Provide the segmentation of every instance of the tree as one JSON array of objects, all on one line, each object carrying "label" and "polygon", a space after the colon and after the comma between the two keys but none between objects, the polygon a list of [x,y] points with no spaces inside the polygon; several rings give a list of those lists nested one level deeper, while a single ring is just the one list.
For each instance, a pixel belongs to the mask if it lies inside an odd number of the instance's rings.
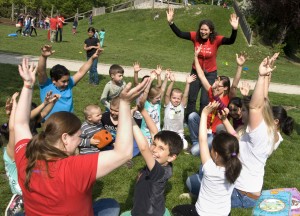
[{"label": "tree", "polygon": [[[272,0],[274,1],[266,0],[251,0],[253,12],[252,16],[255,17],[256,23],[255,27],[256,27],[259,33],[263,38],[265,42],[268,42],[273,45],[277,44],[281,44],[288,43],[291,41],[299,41],[299,36],[298,32],[300,27],[300,0]],[[297,37],[298,39],[294,40],[286,40],[291,37]],[[296,49],[299,48],[299,43],[293,45],[296,45]]]}]

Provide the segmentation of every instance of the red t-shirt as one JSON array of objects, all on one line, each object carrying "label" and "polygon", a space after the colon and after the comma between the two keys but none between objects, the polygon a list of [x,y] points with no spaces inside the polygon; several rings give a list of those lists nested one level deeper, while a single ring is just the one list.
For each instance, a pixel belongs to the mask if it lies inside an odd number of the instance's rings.
[{"label": "red t-shirt", "polygon": [[[222,124],[222,122],[219,118],[218,115],[217,110],[215,110],[208,116],[207,121],[207,128],[212,130],[213,133],[217,132],[216,131],[216,127],[220,124]],[[225,106],[227,107],[229,103],[229,97],[230,96],[226,95],[222,97],[220,97],[220,99]],[[213,102],[214,100],[213,95],[212,88],[211,86],[208,92],[209,100],[209,102]]]},{"label": "red t-shirt", "polygon": [[26,146],[30,139],[23,139],[18,142],[15,147],[15,158],[18,174],[18,180],[22,190],[26,215],[76,215],[80,216],[85,215],[93,215],[92,200],[92,187],[96,179],[96,175],[98,159],[98,153],[86,155],[70,156],[64,159],[60,159],[54,162],[49,162],[49,173],[51,177],[48,177],[44,166],[42,162],[34,169],[31,176],[30,187],[31,191],[26,190],[24,183],[25,183],[27,159],[25,156]]},{"label": "red t-shirt", "polygon": [[58,17],[57,18],[58,24],[58,28],[63,28],[63,23],[65,19],[63,18],[65,17],[60,16]]},{"label": "red t-shirt", "polygon": [[[208,72],[212,72],[216,70],[217,70],[216,58],[217,56],[217,51],[219,47],[222,43],[222,40],[224,36],[218,35],[217,34],[216,38],[212,44],[210,41],[211,40],[207,40],[202,42],[198,42],[196,39],[196,32],[190,32],[191,40],[192,40],[194,44],[194,48],[196,48],[200,46],[202,43],[202,48],[199,54],[198,59],[201,67],[204,71]],[[195,66],[193,62],[193,67],[195,70]]]},{"label": "red t-shirt", "polygon": [[57,18],[52,18],[54,17],[50,18],[50,29],[53,30],[57,30],[57,27],[58,23]]}]

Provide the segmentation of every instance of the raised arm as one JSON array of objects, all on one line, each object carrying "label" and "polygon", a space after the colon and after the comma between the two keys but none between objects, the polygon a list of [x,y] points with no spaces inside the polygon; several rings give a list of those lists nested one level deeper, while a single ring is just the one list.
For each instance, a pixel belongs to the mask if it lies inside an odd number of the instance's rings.
[{"label": "raised arm", "polygon": [[162,69],[161,65],[157,65],[157,69],[155,71],[157,78],[157,86],[161,86],[162,85],[162,81],[161,76]]},{"label": "raised arm", "polygon": [[[270,76],[269,74],[268,79],[265,79],[265,89],[264,94],[266,98],[268,98],[268,94],[269,86],[271,81],[272,73],[270,73]],[[271,67],[273,67],[273,65],[278,57],[280,53],[278,53],[280,52],[276,53],[272,56],[270,60],[272,64]]]},{"label": "raised arm", "polygon": [[16,143],[22,139],[27,138],[31,140],[32,136],[29,125],[30,115],[32,97],[33,87],[35,80],[36,69],[32,63],[29,65],[28,59],[24,58],[21,65],[18,66],[20,75],[23,80],[24,85],[23,86],[16,111],[15,118],[15,143]]},{"label": "raised arm", "polygon": [[236,54],[237,70],[230,89],[229,98],[232,98],[237,96],[237,90],[238,84],[240,80],[243,67],[244,64],[246,60],[247,56],[245,52],[241,52],[240,54]]},{"label": "raised arm", "polygon": [[206,90],[207,91],[209,91],[209,89],[211,86],[208,81],[206,77],[205,76],[204,72],[201,67],[198,59],[198,56],[201,51],[202,45],[199,46],[199,47],[195,49],[195,53],[194,58],[195,65],[198,76],[203,86]]},{"label": "raised arm", "polygon": [[207,141],[207,116],[214,110],[218,107],[219,103],[217,102],[212,102],[214,103],[209,103],[203,110],[201,114],[199,130],[199,137],[200,155],[202,164],[204,165],[208,159],[209,160],[211,158],[209,149]]},{"label": "raised arm", "polygon": [[172,30],[176,35],[177,36],[183,39],[190,40],[191,40],[190,32],[184,32],[180,31],[176,25],[175,25],[173,21],[174,17],[174,8],[170,7],[169,6],[168,11],[166,11],[167,16],[167,20],[169,25]]},{"label": "raised arm", "polygon": [[42,84],[46,83],[48,77],[46,71],[46,66],[47,58],[53,54],[56,51],[52,50],[52,46],[48,45],[45,45],[41,47],[41,56],[39,58],[37,69],[38,77],[38,81],[40,85],[44,85]]},{"label": "raised arm", "polygon": [[41,119],[44,119],[50,112],[53,108],[55,104],[61,96],[62,95],[56,94],[52,95],[52,93],[49,98],[45,98],[45,100],[47,104],[41,112],[40,115]]},{"label": "raised arm", "polygon": [[261,62],[261,63],[259,67],[258,79],[255,86],[249,106],[250,110],[249,111],[249,125],[251,129],[252,130],[256,128],[260,123],[263,119],[263,115],[262,113],[265,101],[265,97],[264,93],[265,89],[265,84],[266,80],[270,74],[276,67],[270,67],[273,66],[273,60],[268,57]]},{"label": "raised arm", "polygon": [[[155,164],[155,160],[153,157],[147,140],[134,120],[133,121],[133,131],[134,137],[141,153],[146,163],[149,170],[152,170]],[[147,111],[143,108],[143,105],[139,104],[139,110],[143,116],[151,134],[153,140],[155,134],[159,131],[158,130],[155,124],[152,119],[149,115]]]},{"label": "raised arm", "polygon": [[84,77],[84,76],[89,70],[92,65],[94,59],[98,58],[103,51],[103,49],[97,49],[97,50],[93,55],[87,62],[82,65],[78,72],[75,73],[73,77],[75,85],[76,84]]},{"label": "raised arm", "polygon": [[171,74],[171,70],[170,69],[166,69],[165,77],[163,82],[161,86],[161,96],[163,102],[163,99],[167,85],[169,74]]},{"label": "raised arm", "polygon": [[229,20],[230,24],[232,27],[232,32],[230,37],[229,38],[225,37],[223,37],[222,42],[223,45],[230,45],[234,43],[236,39],[237,35],[237,31],[239,22],[239,17],[235,16],[237,15],[233,13],[233,14],[230,15],[230,19]]},{"label": "raised arm", "polygon": [[134,86],[137,86],[139,82],[138,78],[138,74],[141,69],[140,67],[140,63],[139,62],[135,62],[133,65],[134,73]]},{"label": "raised arm", "polygon": [[144,104],[146,101],[148,97],[149,91],[151,87],[151,85],[156,76],[156,73],[153,71],[152,71],[150,76],[150,80],[147,86],[142,94],[141,98],[140,99],[140,103]]},{"label": "raised arm", "polygon": [[6,151],[9,157],[14,161],[14,156],[15,138],[15,132],[14,125],[15,115],[17,104],[16,98],[18,97],[19,93],[20,92],[15,92],[12,97],[8,102],[9,104],[10,102],[10,106],[8,107],[12,108],[9,110],[10,114],[8,126],[9,126],[9,138],[8,143],[6,149]]},{"label": "raised arm", "polygon": [[120,99],[118,123],[117,134],[113,150],[100,152],[98,160],[97,172],[96,177],[99,178],[104,176],[123,164],[127,161],[132,157],[133,147],[133,140],[132,121],[130,111],[130,104],[144,90],[149,82],[149,79],[145,79],[144,81],[137,86],[131,89],[131,83],[127,84],[120,94]]},{"label": "raised arm", "polygon": [[218,111],[218,116],[220,120],[221,118],[222,123],[224,126],[227,132],[231,134],[239,139],[239,137],[237,133],[231,124],[227,117],[229,112],[228,108],[224,108],[226,109],[220,111],[219,113]]},{"label": "raised arm", "polygon": [[172,91],[175,80],[175,75],[172,73],[170,73],[169,78],[171,82],[170,83],[167,89],[164,99],[164,105],[166,106],[168,105],[170,101],[171,91]]},{"label": "raised arm", "polygon": [[196,75],[194,74],[190,75],[188,75],[186,79],[186,83],[183,95],[181,104],[182,104],[183,107],[186,107],[188,99],[189,90],[190,86],[190,82],[191,83],[196,80]]}]

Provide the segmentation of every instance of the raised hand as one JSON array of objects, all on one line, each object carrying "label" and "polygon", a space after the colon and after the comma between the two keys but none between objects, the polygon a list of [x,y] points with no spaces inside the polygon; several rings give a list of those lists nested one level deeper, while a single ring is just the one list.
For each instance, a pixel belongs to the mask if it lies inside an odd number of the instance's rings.
[{"label": "raised hand", "polygon": [[239,53],[241,54],[236,54],[236,61],[238,66],[244,66],[242,65],[246,62],[247,58],[248,57],[246,52],[244,51],[242,52]]},{"label": "raised hand", "polygon": [[175,82],[175,74],[170,71],[168,71],[169,75],[169,78],[171,82]]},{"label": "raised hand", "polygon": [[170,23],[172,23],[174,18],[174,8],[170,7],[169,7],[167,12],[166,10],[167,17],[167,21]]},{"label": "raised hand", "polygon": [[278,57],[280,53],[279,51],[278,53],[276,53],[270,58],[271,64],[270,66],[273,67],[274,64]]},{"label": "raised hand", "polygon": [[199,53],[200,53],[202,48],[202,43],[201,45],[195,48],[195,57],[198,57]]},{"label": "raised hand", "polygon": [[186,82],[190,84],[191,83],[196,80],[197,76],[194,74],[190,75],[188,75],[186,79]]},{"label": "raised hand", "polygon": [[13,105],[13,102],[17,100],[15,99],[19,96],[19,92],[15,92],[12,97],[8,97],[6,101],[5,107],[5,111],[7,115],[10,115]]},{"label": "raised hand", "polygon": [[262,76],[266,76],[271,75],[269,74],[273,72],[272,71],[276,69],[276,66],[273,66],[276,59],[271,58],[267,57],[261,62],[261,63],[259,67],[259,75]]},{"label": "raised hand", "polygon": [[230,15],[230,20],[229,21],[233,29],[236,30],[238,29],[239,19],[235,13],[234,13]]},{"label": "raised hand", "polygon": [[48,57],[52,55],[52,54],[56,51],[52,50],[52,46],[50,45],[45,45],[41,47],[41,55],[44,57]]},{"label": "raised hand", "polygon": [[99,49],[98,48],[94,54],[93,53],[92,59],[96,59],[97,58],[103,53],[104,49],[100,48]]},{"label": "raised hand", "polygon": [[242,95],[243,96],[248,96],[250,89],[250,84],[248,82],[244,81],[241,83],[241,87],[239,88]]},{"label": "raised hand", "polygon": [[212,101],[214,102],[210,102],[207,106],[205,106],[202,112],[202,114],[208,115],[209,114],[218,108],[219,104],[220,106],[219,102],[215,101]]},{"label": "raised hand", "polygon": [[162,70],[162,69],[161,65],[157,65],[157,67],[155,71],[156,75],[159,76],[161,74]]},{"label": "raised hand", "polygon": [[140,67],[140,63],[139,62],[135,62],[133,65],[134,73],[138,73],[141,69]]},{"label": "raised hand", "polygon": [[224,109],[219,111],[218,114],[219,119],[223,120],[222,121],[226,120],[227,116],[228,116],[229,110],[228,108],[224,108]]},{"label": "raised hand", "polygon": [[139,83],[136,87],[132,88],[131,87],[131,83],[128,83],[122,91],[119,96],[121,101],[122,100],[128,102],[129,104],[135,99],[144,91],[148,84],[149,84],[150,80],[149,78],[145,78],[142,83]]},{"label": "raised hand", "polygon": [[153,81],[157,76],[155,70],[154,70],[150,72],[150,79]]},{"label": "raised hand", "polygon": [[32,61],[30,65],[29,66],[29,62],[27,58],[23,58],[22,65],[21,63],[18,67],[19,73],[22,78],[24,82],[24,85],[29,88],[32,88],[35,82],[35,76],[37,69],[34,65]]}]

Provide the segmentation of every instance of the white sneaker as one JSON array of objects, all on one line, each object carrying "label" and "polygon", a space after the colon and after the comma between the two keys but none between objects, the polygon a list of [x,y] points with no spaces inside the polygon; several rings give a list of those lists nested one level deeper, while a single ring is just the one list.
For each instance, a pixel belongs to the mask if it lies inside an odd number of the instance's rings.
[{"label": "white sneaker", "polygon": [[5,211],[5,216],[13,216],[17,213],[21,212],[23,209],[23,205],[24,207],[22,196],[17,194],[14,194],[11,199]]}]

